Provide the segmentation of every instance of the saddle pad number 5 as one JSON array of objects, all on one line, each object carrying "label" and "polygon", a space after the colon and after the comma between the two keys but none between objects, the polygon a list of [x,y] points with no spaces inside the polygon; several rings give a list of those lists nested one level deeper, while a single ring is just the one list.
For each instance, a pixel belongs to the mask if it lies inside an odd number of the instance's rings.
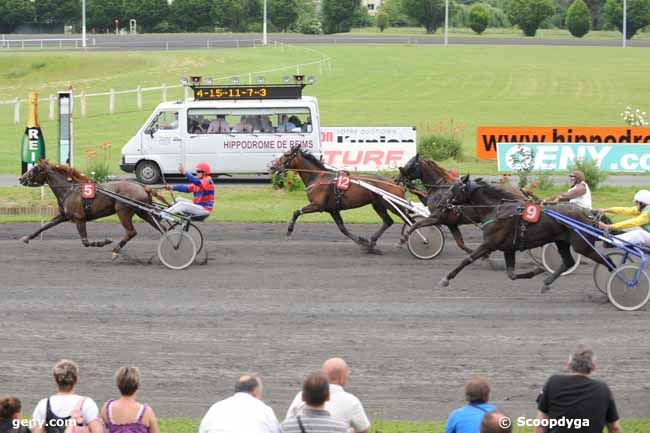
[{"label": "saddle pad number 5", "polygon": [[96,192],[94,183],[83,183],[81,187],[81,192],[82,198],[87,199],[91,199],[95,198],[95,192]]},{"label": "saddle pad number 5", "polygon": [[339,173],[337,177],[336,184],[336,188],[343,191],[347,191],[349,189],[350,183],[350,177],[345,173]]},{"label": "saddle pad number 5", "polygon": [[531,223],[535,223],[539,220],[541,213],[541,206],[535,203],[526,203],[523,209],[522,219],[527,222]]}]

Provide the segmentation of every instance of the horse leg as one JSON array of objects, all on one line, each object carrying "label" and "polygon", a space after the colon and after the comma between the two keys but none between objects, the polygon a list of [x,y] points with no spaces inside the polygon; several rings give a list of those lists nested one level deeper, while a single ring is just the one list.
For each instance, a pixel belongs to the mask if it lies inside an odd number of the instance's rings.
[{"label": "horse leg", "polygon": [[318,205],[313,203],[309,203],[309,204],[300,209],[299,209],[294,212],[287,229],[287,237],[291,236],[298,218],[302,215],[310,213],[319,212],[323,209]]},{"label": "horse leg", "polygon": [[341,216],[338,211],[331,211],[330,214],[335,222],[340,231],[347,237],[354,241],[357,244],[363,247],[367,247],[369,244],[368,240],[362,237],[353,235],[349,232],[345,226]]},{"label": "horse leg", "polygon": [[432,217],[426,217],[416,222],[412,225],[406,230],[400,239],[399,244],[400,246],[406,243],[410,235],[416,230],[422,227],[426,227],[438,224],[438,221]]},{"label": "horse leg", "polygon": [[452,224],[448,224],[447,226],[459,248],[464,251],[468,254],[472,254],[473,250],[469,248],[465,245],[464,239],[458,227],[458,225]]},{"label": "horse leg", "polygon": [[455,268],[445,277],[439,282],[442,287],[446,287],[449,285],[449,281],[457,276],[463,268],[477,260],[481,258],[489,255],[493,250],[482,243],[478,248],[469,255]]},{"label": "horse leg", "polygon": [[135,213],[131,210],[124,209],[117,212],[118,217],[122,225],[125,230],[125,236],[112,251],[112,258],[115,259],[119,256],[120,251],[126,244],[130,240],[138,234],[134,227],[132,219],[134,214]]},{"label": "horse leg", "polygon": [[86,247],[102,247],[111,243],[113,241],[106,239],[103,241],[88,241],[87,234],[86,225],[86,221],[84,220],[76,223],[77,229],[79,233],[82,243]]},{"label": "horse leg", "polygon": [[376,249],[375,246],[377,241],[386,230],[393,225],[394,221],[388,213],[386,208],[383,204],[373,201],[372,205],[377,214],[381,217],[383,223],[379,230],[371,236],[370,243],[367,248],[368,253],[378,254],[382,254],[380,250]]},{"label": "horse leg", "polygon": [[558,251],[562,259],[562,262],[558,269],[552,274],[544,280],[543,286],[540,293],[544,293],[550,290],[550,285],[563,273],[575,265],[575,262],[571,254],[570,249],[571,244],[565,241],[556,241],[555,243],[558,249]]},{"label": "horse leg", "polygon": [[517,274],[515,271],[515,265],[516,261],[515,256],[515,251],[504,251],[504,256],[506,264],[506,271],[508,276],[511,280],[524,279],[530,279],[540,274],[545,272],[544,268],[538,267],[532,271]]},{"label": "horse leg", "polygon": [[29,235],[21,237],[21,241],[27,244],[33,239],[43,232],[69,219],[63,214],[58,214],[53,218],[33,233]]}]

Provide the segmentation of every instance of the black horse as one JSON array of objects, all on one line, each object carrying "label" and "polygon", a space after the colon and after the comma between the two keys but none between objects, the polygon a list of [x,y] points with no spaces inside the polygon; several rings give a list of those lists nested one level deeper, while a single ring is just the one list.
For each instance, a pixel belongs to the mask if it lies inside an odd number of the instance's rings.
[{"label": "black horse", "polygon": [[[575,264],[574,260],[570,252],[571,245],[576,252],[612,270],[612,265],[605,262],[599,254],[575,231],[542,212],[537,223],[527,223],[522,219],[521,214],[524,202],[516,195],[496,188],[480,180],[469,181],[469,174],[453,185],[445,192],[432,210],[432,220],[445,221],[450,213],[463,213],[474,206],[490,209],[490,212],[481,223],[483,234],[483,243],[441,280],[440,284],[445,287],[462,269],[476,260],[484,257],[497,250],[503,251],[506,264],[506,270],[510,279],[528,279],[544,272],[542,268],[519,274],[515,273],[515,252],[539,247],[551,242],[555,243],[563,262],[556,271],[544,280],[542,293],[548,291],[552,283],[564,272]],[[576,205],[563,204],[554,206],[555,211],[594,227],[599,219],[588,211]]]}]

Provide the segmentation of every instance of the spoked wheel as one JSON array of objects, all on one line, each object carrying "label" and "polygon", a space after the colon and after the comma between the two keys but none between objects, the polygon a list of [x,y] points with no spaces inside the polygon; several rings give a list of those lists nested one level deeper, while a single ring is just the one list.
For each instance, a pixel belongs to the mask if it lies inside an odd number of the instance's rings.
[{"label": "spoked wheel", "polygon": [[185,229],[185,230],[193,239],[196,245],[197,251],[197,255],[202,251],[203,247],[204,241],[202,233],[196,225],[189,223]]},{"label": "spoked wheel", "polygon": [[410,253],[415,257],[422,260],[429,260],[438,256],[443,250],[445,243],[445,236],[441,229],[435,225],[420,228],[412,232],[409,236],[407,242],[407,246]]},{"label": "spoked wheel", "polygon": [[641,270],[638,276],[638,281],[634,282],[639,271],[639,265],[623,265],[615,270],[611,275],[607,285],[607,294],[611,303],[621,310],[628,311],[633,311],[642,308],[650,299],[650,279],[645,271]]},{"label": "spoked wheel", "polygon": [[196,258],[197,252],[196,244],[191,235],[184,231],[180,230],[173,230],[163,234],[158,244],[158,256],[160,260],[167,268],[175,270],[181,270],[186,268],[192,264]]},{"label": "spoked wheel", "polygon": [[528,250],[528,254],[535,264],[540,265],[538,266],[543,266],[542,257],[542,247],[539,247]]},{"label": "spoked wheel", "polygon": [[[594,265],[593,276],[594,282],[598,290],[607,295],[607,285],[613,272],[610,272],[607,267],[598,263]],[[617,268],[624,264],[636,263],[635,257],[629,254],[626,260],[625,255],[627,254],[620,252],[613,252],[606,255]]]},{"label": "spoked wheel", "polygon": [[[559,268],[562,263],[562,259],[558,251],[557,246],[553,243],[544,245],[542,249],[542,263],[545,269],[550,273],[552,273]],[[575,251],[571,246],[570,251],[575,262],[574,266],[562,273],[561,275],[564,276],[568,275],[575,271],[579,265],[581,260],[581,256],[575,252]]]}]

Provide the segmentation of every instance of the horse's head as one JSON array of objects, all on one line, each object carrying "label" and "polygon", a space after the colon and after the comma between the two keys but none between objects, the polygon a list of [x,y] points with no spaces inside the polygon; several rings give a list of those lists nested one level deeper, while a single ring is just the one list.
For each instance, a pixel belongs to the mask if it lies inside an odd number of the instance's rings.
[{"label": "horse's head", "polygon": [[411,181],[422,178],[422,175],[420,165],[420,158],[419,154],[417,154],[409,160],[403,167],[399,167],[399,171],[400,175],[397,180],[398,183],[403,184],[407,184]]},{"label": "horse's head", "polygon": [[28,186],[32,187],[44,185],[47,181],[48,173],[48,169],[49,165],[47,160],[41,160],[36,164],[28,171],[22,175],[19,179],[20,184],[24,186]]},{"label": "horse's head", "polygon": [[301,154],[301,146],[297,145],[292,147],[280,157],[271,163],[269,169],[271,173],[281,173],[286,171],[297,167],[297,160]]},{"label": "horse's head", "polygon": [[473,192],[478,188],[478,184],[475,182],[469,179],[469,174],[451,184],[446,191],[437,194],[433,194],[429,197],[429,201],[428,205],[432,215],[431,216],[435,218],[440,218],[448,211],[454,208],[454,207],[469,203],[471,200]]}]

